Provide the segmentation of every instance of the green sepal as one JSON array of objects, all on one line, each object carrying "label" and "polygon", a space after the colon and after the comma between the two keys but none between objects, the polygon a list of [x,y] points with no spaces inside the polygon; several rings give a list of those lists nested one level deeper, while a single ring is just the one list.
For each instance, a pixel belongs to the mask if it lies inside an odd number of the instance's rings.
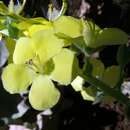
[{"label": "green sepal", "polygon": [[7,48],[9,52],[8,63],[12,63],[13,61],[13,55],[15,47],[16,42],[15,41],[15,40],[9,37],[5,37],[5,43]]}]

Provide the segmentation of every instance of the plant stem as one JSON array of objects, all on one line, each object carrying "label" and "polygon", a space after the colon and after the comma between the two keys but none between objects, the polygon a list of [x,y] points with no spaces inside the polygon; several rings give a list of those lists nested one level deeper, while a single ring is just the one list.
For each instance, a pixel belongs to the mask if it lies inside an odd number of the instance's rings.
[{"label": "plant stem", "polygon": [[68,6],[67,1],[68,0],[62,0],[62,7],[58,15],[54,20],[58,19],[60,16],[64,15],[66,11]]},{"label": "plant stem", "polygon": [[122,103],[128,105],[128,104],[130,101],[129,99],[118,90],[116,90],[107,85],[101,81],[89,75],[83,75],[81,76],[85,79],[83,80],[87,80],[85,81],[87,82],[93,85],[93,86],[97,86],[99,88],[105,93],[113,97]]},{"label": "plant stem", "polygon": [[124,68],[120,66],[119,65],[120,69],[120,72],[118,81],[114,88],[115,88],[120,91],[121,91],[121,85],[123,81],[124,73]]}]

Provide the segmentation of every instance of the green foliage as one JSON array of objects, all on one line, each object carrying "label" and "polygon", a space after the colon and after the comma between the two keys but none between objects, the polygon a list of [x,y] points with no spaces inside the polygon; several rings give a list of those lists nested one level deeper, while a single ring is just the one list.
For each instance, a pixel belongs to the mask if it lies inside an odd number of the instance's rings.
[{"label": "green foliage", "polygon": [[3,15],[7,14],[7,8],[1,0],[0,2],[0,14]]},{"label": "green foliage", "polygon": [[16,44],[14,39],[13,39],[9,37],[5,37],[5,44],[9,52],[8,63],[12,63],[13,61],[13,55],[15,47],[15,43]]},{"label": "green foliage", "polygon": [[85,42],[88,47],[95,48],[102,47],[100,46],[117,45],[126,44],[128,41],[128,35],[126,33],[119,29],[115,28],[106,28],[102,29],[98,27],[98,26],[93,23],[89,21],[87,22],[88,21],[83,21],[84,28],[83,31],[83,35]]},{"label": "green foliage", "polygon": [[96,77],[98,79],[102,79],[105,68],[103,63],[99,60],[93,58],[92,57],[89,61],[92,66],[92,76]]},{"label": "green foliage", "polygon": [[81,94],[84,100],[93,101],[95,101],[95,95],[94,90],[90,87],[86,87],[88,88],[84,88],[81,92]]},{"label": "green foliage", "polygon": [[118,63],[121,67],[122,68],[124,68],[127,63],[128,65],[128,63],[130,60],[130,49],[127,45],[123,45],[119,47],[117,55],[117,59]]},{"label": "green foliage", "polygon": [[[125,66],[129,61],[130,50],[127,46],[128,40],[128,35],[120,29],[114,28],[104,28],[102,29],[92,21],[87,21],[82,19],[78,19],[68,16],[63,15],[64,9],[63,7],[60,12],[54,12],[49,15],[49,21],[43,18],[25,18],[19,15],[21,12],[26,1],[16,7],[13,2],[13,0],[11,0],[9,6],[7,7],[0,1],[0,26],[1,40],[4,40],[9,52],[8,65],[3,69],[2,76],[2,80],[4,88],[10,93],[20,93],[28,89],[30,85],[29,96],[29,101],[33,108],[40,110],[44,110],[52,107],[58,103],[60,96],[60,91],[57,89],[59,85],[66,86],[72,85],[75,90],[76,91],[80,92],[84,100],[95,101],[107,101],[115,99],[126,104],[130,101],[128,98],[122,94],[120,90],[116,90],[119,85],[119,89],[124,79],[122,73]],[[112,65],[107,68],[106,69],[103,63],[100,59],[93,58],[93,53],[98,52],[106,46],[110,46],[111,45],[121,45],[118,50],[117,59],[119,66]],[[64,2],[62,7],[66,6]],[[81,58],[77,57],[82,54]],[[58,83],[59,84],[55,84],[54,81]],[[78,67],[81,65],[83,67]]]},{"label": "green foliage", "polygon": [[[89,58],[87,64],[84,65],[85,70],[84,68],[83,71],[83,76],[84,74],[90,76],[91,76],[99,80],[100,81],[101,81],[107,85],[109,85],[106,87],[113,88],[114,88],[120,80],[120,67],[118,66],[114,66],[114,65],[109,67],[105,69],[104,64],[99,60],[94,58],[90,58],[90,60]],[[80,91],[82,96],[83,96],[83,99],[87,100],[91,100],[96,102],[97,98],[99,101],[99,97],[98,93],[102,93],[100,92],[102,91],[98,85],[99,84],[94,84],[93,86],[93,83],[91,87],[91,85],[86,86],[84,85],[85,81],[83,77],[81,77],[77,76],[73,81],[71,84],[73,88],[77,91]],[[106,97],[103,96],[102,99],[100,96],[100,101],[104,101]],[[89,70],[85,69],[87,68],[91,69]],[[86,82],[88,82],[87,79]]]},{"label": "green foliage", "polygon": [[120,76],[120,67],[118,66],[110,66],[112,67],[108,67],[105,71],[103,75],[103,81],[108,85],[111,87],[115,87],[119,80]]},{"label": "green foliage", "polygon": [[80,92],[84,100],[93,101],[95,100],[96,93],[95,93],[93,88],[90,86],[89,87],[85,86],[84,85],[85,81],[82,77],[78,76],[71,82],[71,84],[75,91]]}]

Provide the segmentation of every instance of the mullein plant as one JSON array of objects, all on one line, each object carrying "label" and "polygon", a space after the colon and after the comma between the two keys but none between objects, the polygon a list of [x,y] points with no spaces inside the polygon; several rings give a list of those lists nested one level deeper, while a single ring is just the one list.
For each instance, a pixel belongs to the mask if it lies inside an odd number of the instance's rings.
[{"label": "mullein plant", "polygon": [[[128,42],[128,35],[120,29],[116,28],[101,28],[90,20],[79,19],[69,16],[64,15],[67,5],[65,0],[63,0],[63,5],[60,11],[56,10],[51,4],[48,13],[48,20],[40,17],[34,18],[27,18],[20,16],[22,10],[25,4],[23,0],[23,4],[19,4],[19,8],[16,8],[12,0],[7,8],[1,1],[0,4],[0,25],[1,39],[5,44],[9,52],[9,56],[7,61],[8,65],[4,67],[1,78],[2,78],[3,86],[5,90],[12,94],[21,93],[27,90],[29,91],[29,101],[33,108],[37,110],[43,110],[51,108],[57,104],[60,98],[61,94],[58,88],[62,86],[73,87],[75,91],[80,92],[84,100],[89,100],[95,102],[100,101],[117,100],[123,103],[127,106],[129,106],[129,100],[126,96],[122,94],[121,89],[122,84],[124,80],[124,69],[125,65],[129,62],[130,50],[127,46]],[[117,60],[119,65],[113,65],[107,68],[106,68],[100,59],[92,58],[91,55],[93,53],[101,50],[105,47],[111,45],[120,45],[117,56]],[[77,56],[82,53],[84,62],[83,67],[79,67],[80,61]],[[90,84],[86,86],[85,82]],[[30,85],[30,89],[28,89]]]}]

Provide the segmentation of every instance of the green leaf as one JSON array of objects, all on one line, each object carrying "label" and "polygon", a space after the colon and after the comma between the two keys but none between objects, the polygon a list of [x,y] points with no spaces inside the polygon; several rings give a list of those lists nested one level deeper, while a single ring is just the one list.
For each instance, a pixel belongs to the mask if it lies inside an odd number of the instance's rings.
[{"label": "green leaf", "polygon": [[[26,18],[19,15],[16,15],[16,14],[11,14],[7,16],[12,19],[16,22],[19,22],[15,24],[18,24],[18,25],[21,24],[21,26],[20,26],[22,28],[22,25],[24,25],[25,22],[27,24],[27,23],[31,25],[43,24],[42,25],[52,24],[51,22],[44,18],[43,17],[35,17],[35,18]],[[25,28],[24,26],[23,28]],[[22,24],[21,23],[22,23]]]},{"label": "green leaf", "polygon": [[0,31],[1,33],[3,29],[4,30],[6,27],[6,26],[0,23]]},{"label": "green leaf", "polygon": [[2,15],[6,15],[8,12],[8,10],[6,6],[3,2],[4,1],[0,1],[0,14]]},{"label": "green leaf", "polygon": [[44,110],[50,108],[51,108],[55,105],[56,105],[59,100],[60,96],[60,92],[56,89],[53,83],[49,78],[50,77],[39,75],[34,81],[31,87],[29,94],[29,101],[34,109],[39,110]]},{"label": "green leaf", "polygon": [[13,62],[13,55],[15,47],[16,41],[15,43],[15,39],[14,41],[13,39],[9,37],[5,37],[5,43],[7,48],[9,52],[8,64],[9,63]]},{"label": "green leaf", "polygon": [[83,53],[86,57],[90,54],[91,54],[96,50],[87,46],[86,45],[84,40],[82,36],[81,37],[73,38],[71,42],[72,42],[75,47]]},{"label": "green leaf", "polygon": [[21,38],[17,40],[13,56],[13,59],[14,63],[19,64],[24,64],[30,60],[33,59],[35,55],[33,46],[32,45],[32,40],[29,38],[25,37],[21,37]]},{"label": "green leaf", "polygon": [[113,66],[115,65],[112,66],[107,68],[105,71],[103,76],[102,81],[111,87],[113,87],[118,83],[120,76],[120,67],[118,66]]},{"label": "green leaf", "polygon": [[27,18],[26,21],[27,22],[31,24],[38,24],[47,25],[48,23],[52,23],[46,19],[42,17],[36,17],[34,18]]},{"label": "green leaf", "polygon": [[25,21],[22,21],[18,23],[17,22],[15,26],[20,30],[26,30],[31,26],[33,25],[27,21],[23,20]]},{"label": "green leaf", "polygon": [[87,56],[93,53],[99,49],[100,48],[97,49],[88,47],[85,42],[83,36],[78,36],[80,37],[73,38],[65,34],[61,33],[55,33],[55,34],[59,39],[63,39],[65,43],[65,47],[68,46],[72,45],[71,46],[72,48],[77,49],[81,52],[86,56]]},{"label": "green leaf", "polygon": [[15,27],[11,24],[8,24],[7,26],[8,32],[10,37],[15,39],[18,38],[19,33],[19,29]]},{"label": "green leaf", "polygon": [[95,100],[95,94],[91,87],[88,87],[84,88],[81,92],[81,94],[84,100],[93,101]]},{"label": "green leaf", "polygon": [[73,38],[78,37],[82,35],[82,24],[81,20],[79,20],[69,16],[61,16],[61,17],[54,21],[53,23],[55,32],[58,33],[62,33],[69,36]]},{"label": "green leaf", "polygon": [[126,64],[128,64],[130,61],[130,48],[125,45],[121,45],[118,50],[117,55],[117,60],[118,64],[122,67],[120,68],[124,68]]},{"label": "green leaf", "polygon": [[128,35],[126,33],[121,30],[117,28],[104,28],[104,29],[100,31],[97,37],[96,42],[96,47],[110,45],[114,45],[127,44],[128,40]]},{"label": "green leaf", "polygon": [[35,18],[27,18],[29,19],[26,18],[25,20],[21,20],[21,21],[15,24],[15,27],[22,31],[24,31],[24,34],[28,36],[32,36],[35,32],[42,30],[52,29],[53,25],[52,27],[52,23],[43,18],[39,17]]},{"label": "green leaf", "polygon": [[85,62],[83,66],[83,72],[86,76],[86,73],[88,75],[92,75],[92,72],[93,68],[92,63],[90,63],[88,56],[85,60]]},{"label": "green leaf", "polygon": [[28,67],[24,65],[9,64],[8,66],[3,69],[2,78],[3,85],[6,91],[8,91],[8,92],[13,94],[14,93],[19,93],[25,91],[27,88],[32,82],[32,81],[36,76],[36,74],[30,69]]},{"label": "green leaf", "polygon": [[117,28],[107,28],[101,29],[95,24],[90,21],[87,22],[83,21],[84,30],[83,31],[83,35],[85,42],[87,46],[93,48],[97,48],[102,46],[115,45],[126,44],[128,41],[128,35],[124,32],[121,30]]},{"label": "green leaf", "polygon": [[77,63],[75,61],[75,53],[72,51],[68,49],[62,49],[62,51],[57,55],[53,58],[55,67],[53,72],[51,74],[53,80],[59,82],[61,84],[66,85],[70,84],[70,83],[74,77],[73,70],[73,68],[76,73],[76,68],[75,68]]},{"label": "green leaf", "polygon": [[89,61],[92,66],[92,76],[98,79],[101,79],[104,73],[105,68],[103,63],[99,60],[94,58],[91,58]]},{"label": "green leaf", "polygon": [[72,45],[70,46],[74,49],[76,49],[76,51],[80,51],[81,52],[87,57],[95,52],[100,49],[102,48],[91,48],[87,46],[83,37],[84,36],[78,36],[80,37],[73,38],[63,33],[55,33],[55,34],[59,39],[63,39],[65,44],[65,47],[68,46]]}]

